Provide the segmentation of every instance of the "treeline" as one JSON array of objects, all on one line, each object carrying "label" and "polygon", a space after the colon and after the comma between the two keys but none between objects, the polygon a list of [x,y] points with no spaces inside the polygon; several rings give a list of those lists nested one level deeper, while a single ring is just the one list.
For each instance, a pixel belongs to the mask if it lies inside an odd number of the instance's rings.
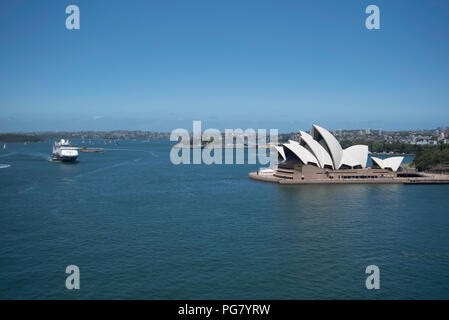
[{"label": "treeline", "polygon": [[418,171],[448,172],[449,172],[449,147],[445,145],[441,145],[431,148],[418,148],[413,164]]},{"label": "treeline", "polygon": [[[425,146],[413,144],[409,144],[401,142],[395,142],[391,143],[383,141],[376,141],[360,139],[354,140],[347,140],[339,141],[343,149],[347,148],[351,146],[359,144],[364,145],[368,145],[369,151],[376,153],[388,153],[415,154],[420,150],[432,150],[440,148],[440,145],[425,145]],[[292,139],[297,140],[290,134],[279,134],[279,143],[284,143],[288,141],[288,139]]]},{"label": "treeline", "polygon": [[[394,152],[392,153],[412,154],[416,154],[417,150],[422,146],[414,144],[410,144],[399,142],[388,143],[384,141],[377,141],[357,140],[353,141],[345,140],[341,142],[343,149],[357,144],[368,145],[370,151],[374,153],[381,153],[385,152],[387,153]],[[438,146],[429,145],[428,147],[434,148]]]},{"label": "treeline", "polygon": [[300,136],[299,135],[298,133],[279,133],[278,136],[278,143],[285,143],[289,141],[287,140],[299,140],[296,138]]},{"label": "treeline", "polygon": [[0,134],[0,141],[3,142],[34,142],[45,141],[39,137],[30,135],[22,134],[7,133],[3,134]]}]

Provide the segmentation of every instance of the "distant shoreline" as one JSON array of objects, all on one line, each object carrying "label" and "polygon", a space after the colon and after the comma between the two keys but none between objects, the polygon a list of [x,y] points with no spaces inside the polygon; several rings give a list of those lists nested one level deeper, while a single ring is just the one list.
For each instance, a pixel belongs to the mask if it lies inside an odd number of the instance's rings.
[{"label": "distant shoreline", "polygon": [[14,143],[15,142],[44,142],[45,140],[36,136],[27,135],[23,134],[11,134],[7,133],[9,134],[0,134],[0,142]]},{"label": "distant shoreline", "polygon": [[72,139],[89,140],[114,140],[137,139],[169,139],[170,133],[139,131],[90,131],[86,132],[82,131],[80,132],[38,132],[16,133],[0,133],[0,142],[6,142],[10,143],[15,142],[45,142],[51,140],[63,138],[74,140]]},{"label": "distant shoreline", "polygon": [[392,152],[394,153],[382,152],[373,152],[370,154],[377,156],[415,156],[415,154],[411,153],[400,153]]}]

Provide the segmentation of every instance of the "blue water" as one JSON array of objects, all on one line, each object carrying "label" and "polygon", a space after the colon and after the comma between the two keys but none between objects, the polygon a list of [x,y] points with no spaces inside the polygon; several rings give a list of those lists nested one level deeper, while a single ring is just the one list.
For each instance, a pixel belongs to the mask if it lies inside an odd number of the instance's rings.
[{"label": "blue water", "polygon": [[[117,146],[98,141],[91,145],[106,148],[104,153],[81,153],[77,164],[56,163],[49,161],[50,143],[9,144],[0,153],[0,299],[30,298],[147,299],[221,298],[250,299],[317,299],[331,298],[390,299],[409,298],[414,299],[449,298],[449,212],[447,205],[448,185],[333,185],[287,186],[251,181],[246,174],[257,169],[255,165],[188,165],[174,166],[169,161],[170,142],[153,140],[149,141],[123,141]],[[65,267],[72,264],[78,265],[81,273],[81,290],[71,292],[65,288]],[[380,290],[366,290],[365,285],[365,267],[372,264],[380,267]]]}]

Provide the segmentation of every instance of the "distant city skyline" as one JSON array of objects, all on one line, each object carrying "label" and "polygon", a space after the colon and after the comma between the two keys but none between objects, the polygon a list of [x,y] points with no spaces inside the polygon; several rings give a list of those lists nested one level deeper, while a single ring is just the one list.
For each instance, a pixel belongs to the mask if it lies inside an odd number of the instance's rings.
[{"label": "distant city skyline", "polygon": [[[0,107],[0,132],[108,130],[139,130],[168,132],[176,128],[191,129],[193,120],[202,120],[204,128],[275,128],[282,132],[293,132],[317,122],[332,130],[344,129],[399,130],[432,129],[449,126],[449,2],[440,0],[414,2],[377,0],[325,1],[185,1],[46,1],[0,2]],[[81,30],[66,30],[65,25],[65,8],[70,4],[78,4],[81,16]],[[380,30],[366,30],[365,25],[365,9],[370,3],[380,7]]]}]

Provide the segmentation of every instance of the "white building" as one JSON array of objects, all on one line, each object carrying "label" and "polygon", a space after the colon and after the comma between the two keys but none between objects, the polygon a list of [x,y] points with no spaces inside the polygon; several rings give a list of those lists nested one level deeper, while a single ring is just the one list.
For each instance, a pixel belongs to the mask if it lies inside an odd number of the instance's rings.
[{"label": "white building", "polygon": [[[313,125],[310,135],[304,131],[299,131],[300,136],[299,141],[294,141],[290,140],[280,146],[275,146],[282,161],[298,162],[304,165],[310,165],[325,169],[331,169],[335,170],[344,169],[362,169],[366,168],[369,151],[367,145],[356,145],[343,149],[337,139],[327,130],[317,125]],[[404,157],[395,157],[382,159],[371,157],[374,166],[394,171],[398,171]]]}]

